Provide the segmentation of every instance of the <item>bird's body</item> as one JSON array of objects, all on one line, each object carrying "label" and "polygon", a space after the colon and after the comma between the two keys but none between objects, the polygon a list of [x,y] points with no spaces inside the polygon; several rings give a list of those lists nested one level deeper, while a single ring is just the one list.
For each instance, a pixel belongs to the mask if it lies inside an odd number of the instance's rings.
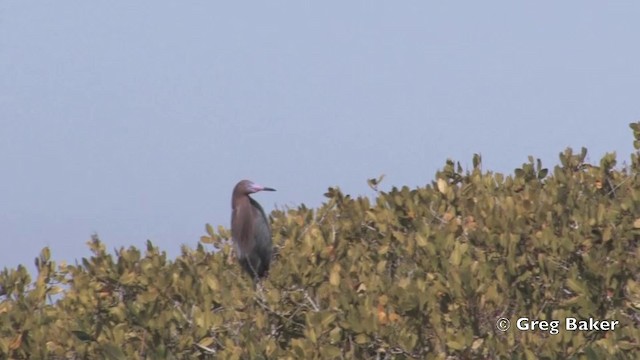
[{"label": "bird's body", "polygon": [[250,275],[255,278],[265,277],[269,269],[272,253],[272,242],[270,225],[261,205],[248,195],[260,191],[276,191],[274,189],[258,185],[248,180],[242,180],[235,186],[232,197],[232,212],[231,223],[232,237],[237,255],[242,268]]}]

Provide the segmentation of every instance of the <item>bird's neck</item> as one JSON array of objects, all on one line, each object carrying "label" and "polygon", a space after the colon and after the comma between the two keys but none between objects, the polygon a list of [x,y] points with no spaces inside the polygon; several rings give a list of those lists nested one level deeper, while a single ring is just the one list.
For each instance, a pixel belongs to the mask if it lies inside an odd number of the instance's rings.
[{"label": "bird's neck", "polygon": [[234,210],[235,211],[243,206],[247,206],[248,207],[251,203],[251,199],[248,195],[244,195],[242,196],[238,196],[233,198],[232,201],[232,210]]}]

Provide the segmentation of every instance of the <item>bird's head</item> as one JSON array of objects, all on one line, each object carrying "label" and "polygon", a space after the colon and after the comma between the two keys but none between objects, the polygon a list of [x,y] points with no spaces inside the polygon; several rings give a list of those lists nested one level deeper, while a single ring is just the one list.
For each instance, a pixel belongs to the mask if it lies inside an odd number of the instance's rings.
[{"label": "bird's head", "polygon": [[243,180],[238,182],[234,189],[234,194],[239,193],[246,195],[254,193],[261,191],[276,191],[275,189],[257,184],[249,180]]}]

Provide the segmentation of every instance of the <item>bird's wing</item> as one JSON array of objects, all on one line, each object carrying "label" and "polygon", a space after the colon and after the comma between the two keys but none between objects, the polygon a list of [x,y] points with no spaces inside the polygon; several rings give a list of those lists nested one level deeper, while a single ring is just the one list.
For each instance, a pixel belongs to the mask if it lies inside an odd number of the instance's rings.
[{"label": "bird's wing", "polygon": [[272,243],[271,230],[269,222],[262,208],[259,203],[252,199],[251,198],[251,203],[255,209],[254,224],[254,236],[256,241],[256,245],[260,247],[264,250],[271,252]]}]

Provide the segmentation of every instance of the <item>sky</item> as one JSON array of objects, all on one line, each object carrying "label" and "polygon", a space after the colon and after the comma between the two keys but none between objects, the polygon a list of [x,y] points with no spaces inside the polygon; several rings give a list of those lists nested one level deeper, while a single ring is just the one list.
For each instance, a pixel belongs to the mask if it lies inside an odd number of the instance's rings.
[{"label": "sky", "polygon": [[473,153],[482,153],[484,169],[510,174],[532,155],[551,168],[558,163],[558,154],[567,147],[588,147],[590,161],[597,162],[607,152],[617,152],[619,163],[629,160],[633,139],[628,123],[640,120],[640,21],[640,1],[561,1],[514,2],[510,1],[410,1],[400,2],[356,1],[182,2],[161,0],[128,2],[94,1],[22,1],[0,1],[0,269],[24,264],[33,271],[33,260],[43,246],[51,247],[53,260],[70,262],[91,255],[86,243],[95,232],[110,249],[132,246],[143,247],[147,239],[175,258],[183,244],[194,248],[207,224],[229,226],[231,192],[236,182],[245,178],[279,190],[254,196],[266,209],[321,205],[328,187],[335,186],[352,195],[374,196],[365,180],[386,174],[381,188],[427,185],[449,157],[470,169]]}]

